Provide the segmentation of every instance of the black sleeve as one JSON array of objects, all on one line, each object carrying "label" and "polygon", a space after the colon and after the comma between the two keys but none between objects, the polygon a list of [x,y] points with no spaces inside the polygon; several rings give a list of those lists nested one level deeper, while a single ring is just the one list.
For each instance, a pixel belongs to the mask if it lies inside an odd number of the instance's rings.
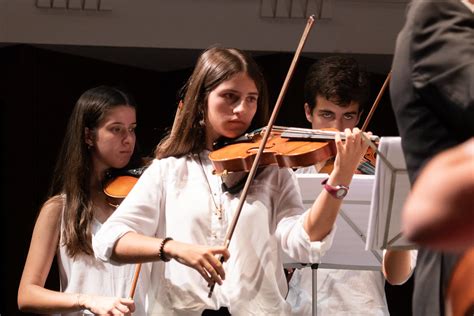
[{"label": "black sleeve", "polygon": [[417,10],[415,10],[412,49],[412,78],[414,86],[418,93],[432,105],[432,109],[437,115],[446,117],[445,122],[451,124],[450,128],[461,133],[466,137],[474,136],[474,14],[459,0],[446,0],[442,1],[419,1]]}]

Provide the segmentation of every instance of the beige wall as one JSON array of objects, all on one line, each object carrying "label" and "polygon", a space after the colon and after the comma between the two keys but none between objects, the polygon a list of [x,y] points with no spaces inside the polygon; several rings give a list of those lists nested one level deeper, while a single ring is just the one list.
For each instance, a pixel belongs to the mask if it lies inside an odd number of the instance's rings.
[{"label": "beige wall", "polygon": [[[134,47],[175,48],[186,48],[201,49],[216,43],[248,50],[277,51],[294,51],[304,28],[305,19],[270,18],[262,17],[260,13],[261,3],[267,10],[273,0],[102,0],[103,4],[112,10],[103,12],[57,9],[38,9],[35,5],[35,0],[0,0],[0,42],[14,43],[61,44]],[[316,22],[305,48],[306,52],[372,54],[392,54],[396,36],[403,23],[406,4],[406,0],[324,0],[324,14],[327,18]],[[278,0],[280,13],[289,4],[290,0]],[[294,6],[303,6],[305,0],[293,0]],[[93,4],[96,0],[86,0],[86,3]]]}]

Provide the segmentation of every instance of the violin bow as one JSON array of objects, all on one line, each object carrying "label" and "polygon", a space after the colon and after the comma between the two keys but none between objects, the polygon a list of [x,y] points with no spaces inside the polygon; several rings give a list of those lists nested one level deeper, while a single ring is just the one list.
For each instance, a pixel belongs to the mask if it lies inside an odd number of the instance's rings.
[{"label": "violin bow", "polygon": [[392,71],[390,71],[387,76],[384,83],[381,88],[367,116],[361,129],[363,133],[366,129],[376,109],[391,78]]},{"label": "violin bow", "polygon": [[[386,88],[391,78],[392,71],[390,70],[372,106],[360,131],[364,132],[366,129],[374,112],[377,107]],[[367,137],[362,133],[361,134],[362,138],[366,144],[368,144],[374,151],[391,170],[394,170],[393,167],[388,160],[384,155],[380,153],[375,144]]]},{"label": "violin bow", "polygon": [[[308,35],[315,21],[313,14],[308,19],[306,26],[294,56],[288,72],[279,95],[270,118],[260,145],[250,170],[248,176],[241,194],[241,197],[231,223],[226,233],[224,244],[225,247],[228,248],[245,201],[251,184],[255,176],[259,164],[260,158],[263,152],[273,126],[285,95],[290,81],[302,50],[306,41]],[[211,283],[208,297],[211,298],[216,283]],[[223,257],[220,258],[221,264],[223,261]]]},{"label": "violin bow", "polygon": [[140,272],[141,268],[141,263],[137,263],[135,267],[135,270],[131,286],[129,294],[129,298],[132,299],[134,298],[136,288],[139,277]]}]

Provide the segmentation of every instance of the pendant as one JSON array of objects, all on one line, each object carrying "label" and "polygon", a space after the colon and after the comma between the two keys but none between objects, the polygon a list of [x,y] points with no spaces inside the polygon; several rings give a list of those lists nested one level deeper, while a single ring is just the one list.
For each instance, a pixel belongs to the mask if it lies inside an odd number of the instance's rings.
[{"label": "pendant", "polygon": [[215,215],[219,218],[217,219],[222,220],[222,216],[223,210],[222,206],[220,206],[216,208],[216,210]]}]

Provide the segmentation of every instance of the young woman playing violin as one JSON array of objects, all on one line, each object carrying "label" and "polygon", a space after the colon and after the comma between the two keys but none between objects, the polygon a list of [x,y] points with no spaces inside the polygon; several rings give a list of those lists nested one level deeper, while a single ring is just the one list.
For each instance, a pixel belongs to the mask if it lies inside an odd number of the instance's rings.
[{"label": "young woman playing violin", "polygon": [[[215,142],[223,138],[235,138],[252,129],[263,126],[268,106],[264,79],[255,62],[245,53],[237,49],[210,48],[201,55],[187,84],[187,91],[170,134],[157,147],[155,161],[149,166],[125,200],[104,225],[94,241],[94,250],[100,259],[127,262],[158,261],[153,264],[149,294],[149,314],[184,315],[200,315],[207,310],[227,310],[233,315],[290,315],[291,307],[285,300],[287,286],[282,267],[281,250],[296,261],[316,262],[330,246],[334,231],[333,225],[342,201],[325,191],[318,196],[311,209],[304,211],[293,170],[272,166],[264,167],[255,178],[247,197],[229,249],[222,246],[227,227],[240,198],[240,193],[222,192],[223,178],[214,174],[209,155]],[[349,185],[360,158],[367,148],[358,129],[346,129],[347,142],[336,138],[337,152],[335,167],[327,182],[332,185]],[[208,284],[214,282],[219,283],[210,299]],[[223,254],[226,260],[223,266],[214,255]]]},{"label": "young woman playing violin", "polygon": [[[129,96],[115,88],[102,86],[85,91],[78,100],[71,115],[54,175],[51,196],[44,204],[36,222],[18,293],[18,303],[20,310],[41,313],[59,313],[63,315],[82,315],[87,310],[95,314],[120,315],[128,315],[135,310],[138,315],[144,315],[144,298],[145,290],[139,288],[135,301],[126,298],[134,269],[133,265],[116,266],[96,260],[92,248],[92,238],[115,209],[108,204],[101,185],[106,172],[112,168],[123,168],[128,164],[135,150],[135,139],[136,116],[134,103]],[[45,282],[56,254],[58,262],[60,275],[61,293],[44,288]],[[139,286],[146,287],[146,279]]]},{"label": "young woman playing violin", "polygon": [[[331,56],[320,60],[311,66],[306,76],[304,91],[305,102],[304,106],[306,117],[313,129],[332,128],[342,131],[355,128],[359,122],[364,106],[367,102],[369,89],[367,75],[353,58],[339,56]],[[318,269],[317,305],[319,314],[330,315],[358,314],[363,315],[389,315],[384,289],[384,276],[381,272],[375,271],[332,269]],[[401,284],[409,278],[414,268],[414,259],[409,251],[393,251],[389,250],[384,257],[384,267],[383,271],[390,283]],[[311,314],[312,280],[310,269],[302,269],[294,272],[289,285],[291,293],[289,301],[304,314]],[[313,166],[299,169],[296,173],[331,173],[323,161]]]}]

